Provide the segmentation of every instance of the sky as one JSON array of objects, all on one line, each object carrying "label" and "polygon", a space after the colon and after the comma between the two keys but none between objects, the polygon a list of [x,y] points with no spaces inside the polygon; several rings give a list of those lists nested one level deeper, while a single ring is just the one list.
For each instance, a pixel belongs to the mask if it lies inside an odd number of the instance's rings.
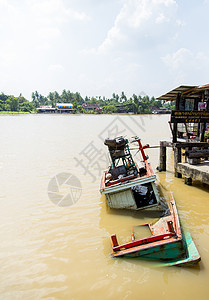
[{"label": "sky", "polygon": [[144,94],[157,97],[180,85],[200,85],[209,83],[209,40],[206,32],[209,27],[209,0],[67,0],[0,0],[0,91],[8,95],[18,96],[22,94],[26,99],[31,100],[31,93],[37,91],[45,96],[54,91],[61,93],[64,89],[80,93],[82,97],[89,96],[111,97],[114,92],[120,94],[123,90],[127,96]]}]

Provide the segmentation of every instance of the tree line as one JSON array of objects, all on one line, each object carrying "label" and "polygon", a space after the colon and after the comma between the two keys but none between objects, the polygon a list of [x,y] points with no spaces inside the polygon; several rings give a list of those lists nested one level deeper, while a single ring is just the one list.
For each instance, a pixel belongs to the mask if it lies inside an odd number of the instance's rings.
[{"label": "tree line", "polygon": [[1,93],[0,96],[0,113],[1,111],[6,112],[32,112],[34,109],[34,107],[32,103],[27,100],[21,95],[18,97],[16,97],[12,95],[6,95],[3,93]]},{"label": "tree line", "polygon": [[[75,113],[84,113],[85,111],[81,104],[88,103],[97,103],[100,108],[100,113],[117,113],[121,112],[121,107],[123,108],[123,112],[129,113],[140,114],[147,114],[151,113],[151,107],[156,107],[167,106],[160,101],[146,95],[143,96],[134,94],[128,98],[123,91],[120,95],[113,93],[112,97],[108,98],[99,96],[95,97],[90,97],[86,96],[84,99],[78,92],[74,93],[69,90],[63,90],[60,95],[57,91],[51,92],[46,96],[41,95],[38,91],[32,92],[32,101],[28,101],[21,95],[18,97],[13,96],[2,93],[0,95],[0,111],[29,112],[36,111],[40,106],[49,105],[55,108],[57,103],[72,103]],[[170,109],[169,104],[166,108]]]}]

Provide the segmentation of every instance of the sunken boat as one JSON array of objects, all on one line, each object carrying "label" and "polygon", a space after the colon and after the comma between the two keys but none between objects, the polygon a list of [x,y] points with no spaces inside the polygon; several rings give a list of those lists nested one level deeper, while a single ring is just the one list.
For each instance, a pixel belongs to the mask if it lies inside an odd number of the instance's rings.
[{"label": "sunken boat", "polygon": [[[171,196],[169,201],[161,200],[155,183],[156,177],[149,163],[146,155],[144,149],[151,147],[148,145],[143,146],[140,139],[137,137],[132,138],[131,143],[138,143],[138,150],[141,154],[142,160],[139,165],[134,161],[129,148],[129,141],[123,137],[119,137],[114,139],[106,139],[105,144],[108,148],[112,163],[108,170],[105,171],[102,178],[100,190],[101,194],[106,195],[107,203],[110,208],[135,210],[155,208],[160,208],[164,210],[163,215],[152,223],[136,226],[132,228],[130,241],[124,244],[119,244],[116,234],[111,235],[112,249],[112,257],[124,257],[139,258],[147,260],[157,261],[164,266],[179,266],[183,265],[189,266],[198,263],[201,259],[197,249],[189,233],[182,230],[174,198]],[[147,236],[142,238],[140,235],[140,229],[142,226],[147,228],[149,232]]]},{"label": "sunken boat", "polygon": [[140,230],[136,230],[136,226],[132,228],[131,237],[130,241],[124,244],[119,245],[116,234],[111,235],[112,247],[113,252],[112,257],[125,257],[140,258],[150,260],[160,261],[162,266],[179,266],[183,265],[190,266],[199,262],[201,258],[195,245],[189,233],[182,231],[175,202],[172,196],[169,203],[169,211],[167,214],[151,224],[147,224],[139,225],[137,229],[143,226],[147,227],[150,233],[146,238],[141,238],[136,236],[135,231],[140,235]]},{"label": "sunken boat", "polygon": [[[111,208],[137,210],[150,208],[160,206],[160,197],[155,183],[156,177],[148,161],[148,157],[143,150],[151,146],[147,145],[143,146],[140,139],[137,137],[132,138],[130,142],[123,137],[118,137],[114,139],[106,139],[104,143],[108,148],[111,159],[111,166],[103,174],[100,189],[100,193],[106,196],[108,206]],[[142,160],[137,164],[134,160],[128,143],[137,143],[137,149],[141,154]]]}]

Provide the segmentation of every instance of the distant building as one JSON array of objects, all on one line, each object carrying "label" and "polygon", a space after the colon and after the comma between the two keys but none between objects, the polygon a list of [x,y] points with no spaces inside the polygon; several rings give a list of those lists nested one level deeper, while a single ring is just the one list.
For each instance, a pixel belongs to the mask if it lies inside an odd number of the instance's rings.
[{"label": "distant building", "polygon": [[119,110],[119,113],[126,113],[126,111],[127,113],[126,108],[124,104],[118,104],[114,106]]},{"label": "distant building", "polygon": [[165,109],[167,108],[161,107],[160,108],[155,106],[151,106],[150,109],[153,115],[154,114],[170,114],[171,112],[172,111]]},{"label": "distant building", "polygon": [[55,113],[56,112],[56,108],[52,108],[52,106],[50,105],[44,105],[46,106],[41,106],[38,108],[37,109],[38,113]]},{"label": "distant building", "polygon": [[73,104],[69,103],[57,103],[56,105],[56,109],[58,113],[72,113],[73,111]]},{"label": "distant building", "polygon": [[102,110],[100,106],[98,105],[100,104],[94,103],[87,103],[89,102],[82,104],[82,108],[86,111],[98,111]]}]

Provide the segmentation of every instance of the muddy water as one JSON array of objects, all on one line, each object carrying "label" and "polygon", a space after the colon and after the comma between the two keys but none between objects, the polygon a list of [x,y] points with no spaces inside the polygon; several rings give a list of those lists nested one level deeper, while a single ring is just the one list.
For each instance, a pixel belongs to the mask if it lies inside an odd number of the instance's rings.
[{"label": "muddy water", "polygon": [[[109,237],[112,233],[117,233],[120,242],[129,241],[131,226],[148,222],[155,217],[150,214],[117,212],[109,210],[106,205],[105,198],[100,196],[99,190],[101,171],[108,166],[108,159],[105,154],[107,150],[102,141],[104,137],[116,135],[141,136],[143,144],[158,145],[160,140],[169,139],[168,116],[127,116],[83,115],[27,115],[25,116],[0,116],[0,199],[1,203],[0,232],[0,299],[197,299],[208,299],[209,255],[209,189],[197,182],[191,187],[184,185],[183,179],[174,178],[172,152],[168,150],[168,172],[157,174],[159,184],[167,197],[169,190],[174,195],[182,223],[190,231],[202,258],[201,264],[193,268],[182,268],[178,267],[160,268],[150,263],[134,259],[112,259],[110,255],[111,249]],[[153,169],[159,164],[159,149],[147,149]],[[63,178],[69,177],[68,184],[61,184]],[[72,176],[78,180],[72,189]],[[71,197],[55,199],[61,195],[70,195]],[[54,188],[56,181],[58,190]],[[55,195],[50,198],[48,194]]]}]

